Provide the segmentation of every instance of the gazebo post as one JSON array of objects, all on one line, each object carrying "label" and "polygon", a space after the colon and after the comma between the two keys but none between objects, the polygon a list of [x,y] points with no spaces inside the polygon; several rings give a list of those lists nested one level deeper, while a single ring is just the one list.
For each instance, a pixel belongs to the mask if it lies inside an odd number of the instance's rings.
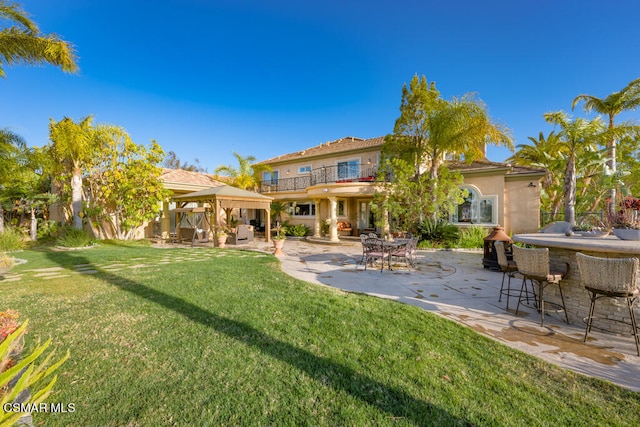
[{"label": "gazebo post", "polygon": [[266,220],[265,235],[265,239],[267,243],[270,242],[271,223],[270,216],[270,208],[266,208],[265,210],[266,214]]}]

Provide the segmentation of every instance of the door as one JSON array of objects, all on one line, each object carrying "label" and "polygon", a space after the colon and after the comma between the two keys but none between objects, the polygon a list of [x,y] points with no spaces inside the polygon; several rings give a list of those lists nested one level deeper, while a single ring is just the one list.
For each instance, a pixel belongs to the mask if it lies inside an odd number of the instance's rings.
[{"label": "door", "polygon": [[371,201],[359,200],[358,203],[358,228],[361,232],[366,229],[371,231],[375,230],[375,222],[374,215],[371,209]]}]

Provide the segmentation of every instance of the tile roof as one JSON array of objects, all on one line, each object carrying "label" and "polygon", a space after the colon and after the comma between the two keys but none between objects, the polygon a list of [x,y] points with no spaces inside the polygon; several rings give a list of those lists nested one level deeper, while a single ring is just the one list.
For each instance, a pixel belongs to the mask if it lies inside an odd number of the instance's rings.
[{"label": "tile roof", "polygon": [[384,137],[377,137],[368,139],[364,139],[355,137],[345,137],[337,140],[319,144],[319,145],[292,153],[286,154],[259,162],[261,164],[270,164],[306,158],[322,156],[370,148],[382,147],[384,141]]},{"label": "tile roof", "polygon": [[453,170],[460,170],[461,172],[470,171],[468,172],[502,168],[509,168],[508,175],[527,174],[545,174],[546,170],[542,168],[535,168],[531,167],[514,165],[506,163],[492,162],[485,158],[484,159],[475,161],[468,163],[462,161],[450,162],[448,163],[448,167]]},{"label": "tile roof", "polygon": [[167,182],[183,184],[189,184],[205,186],[212,186],[214,187],[224,185],[223,183],[215,179],[214,175],[189,171],[181,169],[170,169],[164,168],[160,178],[162,181]]},{"label": "tile roof", "polygon": [[[355,137],[346,137],[333,141],[320,144],[316,146],[295,152],[286,154],[262,161],[257,163],[264,164],[271,164],[310,158],[363,149],[383,147],[384,137],[382,136],[368,139],[364,139]],[[507,175],[526,174],[543,174],[547,171],[545,169],[522,166],[518,166],[505,163],[493,162],[485,158],[470,163],[462,162],[449,162],[448,165],[453,169],[463,171],[478,171],[503,168],[510,168]]]}]

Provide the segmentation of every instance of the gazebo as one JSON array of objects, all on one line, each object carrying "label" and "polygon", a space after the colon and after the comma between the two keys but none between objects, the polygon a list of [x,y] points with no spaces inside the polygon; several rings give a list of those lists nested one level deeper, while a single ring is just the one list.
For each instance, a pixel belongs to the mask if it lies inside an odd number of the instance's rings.
[{"label": "gazebo", "polygon": [[186,194],[172,197],[176,203],[187,203],[191,202],[200,203],[207,203],[211,208],[214,213],[212,220],[210,223],[212,230],[217,227],[219,208],[228,211],[235,208],[244,209],[260,209],[265,210],[266,231],[265,236],[266,241],[270,242],[270,206],[273,198],[254,192],[227,185],[221,185]]}]

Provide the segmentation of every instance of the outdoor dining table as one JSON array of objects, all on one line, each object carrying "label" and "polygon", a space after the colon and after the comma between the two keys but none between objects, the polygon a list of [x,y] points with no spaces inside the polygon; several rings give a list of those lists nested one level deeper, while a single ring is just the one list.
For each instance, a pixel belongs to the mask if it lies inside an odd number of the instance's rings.
[{"label": "outdoor dining table", "polygon": [[[392,263],[392,253],[403,247],[407,245],[410,239],[398,238],[393,240],[389,240],[379,239],[383,241],[382,242],[383,252],[388,252],[388,270],[393,272]],[[384,263],[384,259],[382,262]]]},{"label": "outdoor dining table", "polygon": [[[392,271],[392,257],[393,253],[406,246],[411,240],[411,239],[398,238],[394,240],[386,240],[376,237],[377,238],[366,239],[369,240],[375,240],[377,245],[380,247],[382,252],[385,256],[382,256],[381,265],[381,273],[384,269],[384,259],[386,255],[388,259],[388,270]],[[368,244],[364,240],[363,245]],[[369,260],[365,260],[365,264],[366,262]]]}]

